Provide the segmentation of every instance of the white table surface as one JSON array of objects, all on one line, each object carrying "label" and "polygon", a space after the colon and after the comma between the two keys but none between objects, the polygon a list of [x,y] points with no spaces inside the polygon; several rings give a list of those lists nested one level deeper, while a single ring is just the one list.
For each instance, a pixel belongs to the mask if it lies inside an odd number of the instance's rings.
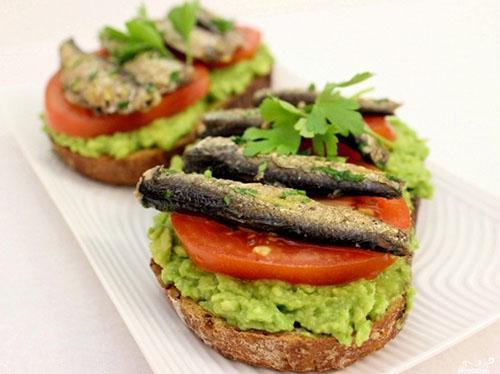
[{"label": "white table surface", "polygon": [[[432,160],[500,198],[500,74],[498,68],[500,64],[500,2],[496,1],[390,1],[259,1],[254,2],[210,1],[205,2],[234,16],[243,10],[244,18],[263,28],[277,58],[312,81],[323,82],[328,79],[341,79],[361,70],[370,69],[379,73],[374,82],[381,93],[405,100],[406,104],[400,114],[429,139]],[[0,186],[0,301],[0,373],[150,373],[149,367],[93,272],[66,224],[34,175],[5,126],[0,124],[0,167],[2,179]],[[117,1],[28,1],[2,0],[0,7],[0,85],[4,87],[27,82],[43,82],[56,66],[56,44],[62,37],[72,34],[91,47],[94,32],[105,23],[119,24],[134,12],[135,4],[124,5]],[[464,360],[477,364],[491,358],[497,361],[488,367],[491,372],[500,372],[500,321],[474,336],[406,372],[409,373],[457,373],[465,367]],[[165,2],[146,2],[152,13],[164,12]],[[289,32],[279,32],[286,26]]]}]

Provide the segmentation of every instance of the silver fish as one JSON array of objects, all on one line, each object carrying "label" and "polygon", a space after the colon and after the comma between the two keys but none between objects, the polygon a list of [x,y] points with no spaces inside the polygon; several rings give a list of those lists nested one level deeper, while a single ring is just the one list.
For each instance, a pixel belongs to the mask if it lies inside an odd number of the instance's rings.
[{"label": "silver fish", "polygon": [[94,54],[82,52],[76,45],[73,40],[69,39],[60,46],[61,70],[60,78],[67,100],[79,106],[90,108],[99,114],[127,114],[137,111],[145,111],[158,104],[161,98],[158,91],[149,92],[130,75],[109,61]]},{"label": "silver fish", "polygon": [[399,255],[404,255],[408,253],[409,238],[407,233],[370,216],[348,207],[324,205],[308,198],[300,191],[255,183],[243,183],[209,177],[198,174],[176,173],[162,167],[156,167],[144,173],[137,186],[136,197],[146,207],[153,207],[161,211],[175,211],[206,215],[223,222],[256,230],[275,233],[285,237],[296,238],[313,242],[344,244],[389,252]]}]

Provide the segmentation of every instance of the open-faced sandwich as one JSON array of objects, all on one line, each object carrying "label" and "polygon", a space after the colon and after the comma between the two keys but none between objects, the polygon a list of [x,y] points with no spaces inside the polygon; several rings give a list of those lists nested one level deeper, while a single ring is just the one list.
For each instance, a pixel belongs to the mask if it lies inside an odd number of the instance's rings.
[{"label": "open-faced sandwich", "polygon": [[126,23],[125,31],[106,26],[100,33],[101,50],[84,53],[71,38],[60,45],[60,69],[48,82],[45,94],[44,128],[51,140],[55,151],[67,164],[86,176],[111,184],[134,185],[142,173],[155,165],[168,163],[172,155],[182,152],[183,147],[194,139],[194,131],[201,115],[210,108],[217,107],[250,106],[254,91],[269,86],[273,61],[257,30],[236,24],[204,9],[196,2],[187,2],[169,10],[163,18],[152,19],[142,7],[137,16]]},{"label": "open-faced sandwich", "polygon": [[220,111],[207,114],[203,117],[202,139],[185,150],[182,160],[176,159],[172,168],[156,167],[146,172],[137,185],[136,196],[143,205],[161,211],[149,232],[152,269],[180,317],[204,342],[229,358],[277,370],[320,371],[343,368],[369,353],[381,348],[399,332],[410,308],[413,291],[411,284],[411,259],[417,244],[414,233],[416,202],[431,195],[430,174],[424,167],[427,148],[411,129],[394,117],[387,117],[398,105],[390,100],[374,100],[343,96],[341,89],[368,78],[370,74],[360,74],[345,82],[327,84],[322,92],[293,90],[260,92],[256,96],[257,109]]}]

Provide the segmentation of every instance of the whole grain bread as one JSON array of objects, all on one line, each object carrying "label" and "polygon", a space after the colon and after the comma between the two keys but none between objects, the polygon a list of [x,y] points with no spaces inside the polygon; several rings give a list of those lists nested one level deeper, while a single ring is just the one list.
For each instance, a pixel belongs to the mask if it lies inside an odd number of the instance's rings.
[{"label": "whole grain bread", "polygon": [[[85,176],[105,183],[117,185],[135,186],[143,172],[157,165],[165,164],[169,164],[170,160],[174,155],[182,153],[186,145],[194,141],[196,132],[195,131],[184,137],[177,142],[173,149],[166,151],[156,148],[140,150],[122,159],[118,159],[108,156],[101,156],[97,158],[83,156],[73,152],[67,147],[61,146],[52,141],[53,149],[60,159],[72,168]],[[242,107],[248,107],[252,105],[253,94],[259,89],[269,87],[271,83],[271,74],[257,77],[249,86],[244,93],[230,98],[221,106],[225,108]]]},{"label": "whole grain bread", "polygon": [[206,311],[190,298],[183,297],[174,286],[164,284],[160,277],[161,267],[151,259],[151,267],[178,315],[183,321],[204,343],[213,348],[227,358],[244,362],[251,365],[285,371],[305,372],[310,371],[324,371],[345,368],[366,355],[381,348],[399,333],[405,318],[406,298],[400,297],[394,301],[382,318],[374,322],[370,338],[358,347],[354,344],[349,346],[343,345],[334,337],[323,335],[312,337],[306,336],[297,332],[267,333],[262,331],[252,330],[244,331],[230,325],[222,319]]}]

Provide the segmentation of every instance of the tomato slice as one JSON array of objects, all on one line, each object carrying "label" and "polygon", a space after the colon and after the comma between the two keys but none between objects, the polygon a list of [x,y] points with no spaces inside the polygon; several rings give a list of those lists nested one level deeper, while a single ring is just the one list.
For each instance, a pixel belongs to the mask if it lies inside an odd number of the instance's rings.
[{"label": "tomato slice", "polygon": [[126,115],[113,114],[109,115],[97,115],[89,109],[83,108],[68,102],[64,96],[63,88],[60,82],[60,72],[56,73],[48,82],[45,93],[45,111],[48,126],[55,131],[71,136],[90,138],[100,135],[108,135],[117,132],[125,132],[135,130],[148,124],[158,118],[171,116],[183,110],[205,96],[209,89],[209,80],[208,71],[204,66],[196,65],[194,76],[191,82],[181,87],[174,92],[164,95],[160,103],[147,112],[137,112]]},{"label": "tomato slice", "polygon": [[257,30],[250,27],[242,26],[237,26],[236,29],[238,31],[242,34],[244,39],[243,44],[235,53],[229,61],[225,62],[203,63],[210,68],[221,68],[233,65],[243,60],[252,58],[261,44],[261,33]]},{"label": "tomato slice", "polygon": [[220,273],[247,280],[268,279],[275,279],[297,284],[328,285],[343,283],[363,278],[372,279],[395,261],[394,257],[388,254],[347,247],[315,245],[285,239],[269,233],[260,233],[245,229],[234,229],[210,219],[203,217],[177,213],[173,213],[171,217],[173,229],[191,259],[198,267],[210,272]]},{"label": "tomato slice", "polygon": [[411,214],[410,210],[403,198],[395,199],[389,199],[381,197],[361,196],[344,196],[346,197],[315,199],[324,204],[333,206],[342,205],[348,206],[379,219],[388,224],[407,231],[412,225]]},{"label": "tomato slice", "polygon": [[396,139],[396,132],[392,127],[387,121],[385,115],[378,115],[364,115],[363,118],[364,120],[372,130],[388,140],[393,141]]}]

